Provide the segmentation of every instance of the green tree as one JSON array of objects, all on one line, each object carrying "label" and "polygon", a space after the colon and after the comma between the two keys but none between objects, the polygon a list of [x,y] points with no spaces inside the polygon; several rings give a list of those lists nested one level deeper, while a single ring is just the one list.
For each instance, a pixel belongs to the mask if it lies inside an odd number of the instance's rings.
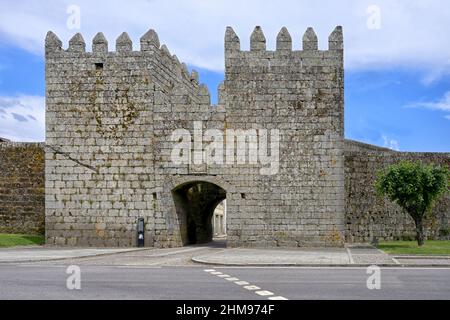
[{"label": "green tree", "polygon": [[413,218],[416,228],[416,238],[419,246],[424,245],[424,233],[423,220],[427,212],[431,212],[434,202],[448,190],[450,174],[448,169],[443,167],[431,165],[426,165],[419,162],[402,161],[396,164],[394,164],[379,172],[376,183],[376,188],[379,195],[386,196],[392,201],[398,204]]}]

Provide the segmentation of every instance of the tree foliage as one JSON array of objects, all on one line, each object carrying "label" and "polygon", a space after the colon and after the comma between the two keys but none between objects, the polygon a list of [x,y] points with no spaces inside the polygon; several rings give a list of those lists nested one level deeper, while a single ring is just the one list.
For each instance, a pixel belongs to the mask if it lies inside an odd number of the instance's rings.
[{"label": "tree foliage", "polygon": [[400,205],[413,219],[416,225],[416,237],[419,245],[423,245],[423,219],[427,212],[431,212],[433,205],[438,198],[448,191],[450,175],[448,168],[437,166],[423,164],[419,162],[402,161],[396,164],[394,164],[379,172],[376,183],[376,188],[378,193],[383,196],[387,196],[390,200]]}]

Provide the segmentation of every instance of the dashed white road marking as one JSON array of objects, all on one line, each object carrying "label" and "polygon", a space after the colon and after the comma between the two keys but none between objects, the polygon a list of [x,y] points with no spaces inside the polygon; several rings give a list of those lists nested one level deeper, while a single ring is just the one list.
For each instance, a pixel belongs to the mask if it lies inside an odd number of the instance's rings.
[{"label": "dashed white road marking", "polygon": [[255,285],[251,285],[249,282],[240,280],[237,278],[227,274],[225,274],[214,269],[204,269],[204,271],[212,275],[215,275],[221,278],[234,283],[237,285],[241,286],[247,290],[252,291],[256,294],[263,297],[267,297],[267,299],[272,300],[288,300],[287,298],[280,296],[274,296],[273,292],[267,290],[263,290],[259,287]]},{"label": "dashed white road marking", "polygon": [[275,294],[271,292],[266,290],[261,290],[259,291],[255,291],[255,293],[261,296],[271,296]]},{"label": "dashed white road marking", "polygon": [[269,300],[288,300],[287,298],[280,296],[275,296],[271,297],[268,297]]},{"label": "dashed white road marking", "polygon": [[261,289],[260,287],[253,285],[247,285],[249,286],[244,286],[245,289],[253,291],[253,290],[257,290]]}]

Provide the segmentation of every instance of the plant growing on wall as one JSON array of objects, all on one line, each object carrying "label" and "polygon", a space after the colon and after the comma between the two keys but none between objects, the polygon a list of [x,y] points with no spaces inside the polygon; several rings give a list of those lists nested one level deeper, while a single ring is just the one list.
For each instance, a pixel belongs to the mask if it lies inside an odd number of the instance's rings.
[{"label": "plant growing on wall", "polygon": [[376,188],[379,195],[386,196],[392,201],[398,204],[413,218],[416,228],[416,239],[420,247],[424,244],[424,233],[423,220],[427,212],[430,212],[436,200],[438,199],[449,190],[449,184],[450,174],[447,168],[431,165],[426,165],[419,162],[402,161],[396,164],[394,164],[379,172],[376,183]]}]

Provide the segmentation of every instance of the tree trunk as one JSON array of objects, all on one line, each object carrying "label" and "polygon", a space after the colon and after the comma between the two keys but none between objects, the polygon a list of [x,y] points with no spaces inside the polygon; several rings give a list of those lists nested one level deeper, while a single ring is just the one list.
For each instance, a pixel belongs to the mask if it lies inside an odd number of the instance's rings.
[{"label": "tree trunk", "polygon": [[422,246],[424,243],[424,235],[423,220],[422,218],[418,218],[415,220],[416,230],[416,238],[418,245],[418,246]]}]

